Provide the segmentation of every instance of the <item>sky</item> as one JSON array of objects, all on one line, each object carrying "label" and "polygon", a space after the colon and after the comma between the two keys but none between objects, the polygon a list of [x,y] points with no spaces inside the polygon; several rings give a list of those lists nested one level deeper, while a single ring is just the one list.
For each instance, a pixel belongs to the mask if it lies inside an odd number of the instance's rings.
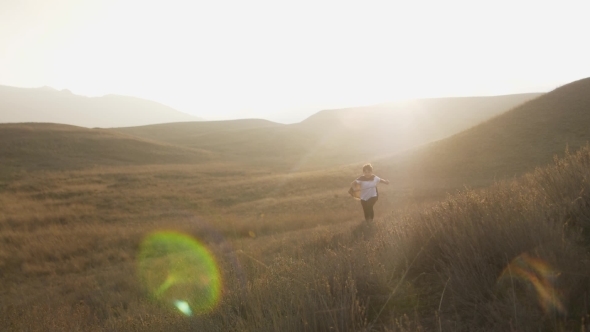
[{"label": "sky", "polygon": [[590,46],[588,42],[590,1],[503,1],[409,1],[325,1],[319,0],[275,1],[82,0],[0,0],[0,85],[31,87],[48,86],[87,96],[118,94],[154,100],[184,112],[210,120],[245,118],[262,118],[284,123],[297,122],[321,109],[359,106],[415,98],[486,95],[549,91],[564,84],[590,76]]}]

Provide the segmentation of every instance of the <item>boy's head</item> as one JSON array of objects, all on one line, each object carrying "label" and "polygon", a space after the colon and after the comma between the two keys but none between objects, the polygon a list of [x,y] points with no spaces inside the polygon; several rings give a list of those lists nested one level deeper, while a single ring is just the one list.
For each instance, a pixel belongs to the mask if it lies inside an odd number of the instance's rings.
[{"label": "boy's head", "polygon": [[373,168],[371,164],[370,163],[363,165],[363,172],[365,175],[369,175],[372,174],[373,170]]}]

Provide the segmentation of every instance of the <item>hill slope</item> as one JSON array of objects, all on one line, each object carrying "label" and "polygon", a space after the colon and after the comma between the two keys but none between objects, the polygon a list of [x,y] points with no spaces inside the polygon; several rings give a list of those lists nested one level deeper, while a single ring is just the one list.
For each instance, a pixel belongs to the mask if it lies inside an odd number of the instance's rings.
[{"label": "hill slope", "polygon": [[333,149],[343,145],[348,150],[352,149],[369,157],[385,153],[393,153],[408,149],[422,144],[441,139],[460,132],[502,113],[543,94],[538,93],[522,94],[486,97],[468,97],[423,99],[365,107],[335,110],[324,110],[295,125],[306,129],[317,130],[326,133],[322,142],[327,148]]},{"label": "hill slope", "polygon": [[222,136],[233,135],[237,132],[254,129],[274,127],[281,128],[286,127],[284,125],[261,119],[241,119],[237,120],[213,121],[160,124],[121,128],[113,128],[111,130],[132,135],[139,137],[156,140],[168,143],[187,146],[209,144],[205,138],[207,134],[220,133]]},{"label": "hill slope", "polygon": [[266,163],[288,168],[319,168],[348,163],[390,153],[398,152],[457,133],[492,117],[535,97],[541,94],[522,94],[517,95],[489,97],[432,99],[370,107],[322,111],[298,124],[284,125],[258,120],[245,120],[176,124],[167,124],[130,128],[115,128],[114,130],[141,137],[194,148],[200,148],[219,152],[231,159],[250,164],[262,164]]},{"label": "hill slope", "polygon": [[109,95],[101,97],[87,97],[75,95],[67,90],[58,91],[48,87],[32,89],[0,86],[0,123],[41,122],[57,123],[88,127],[119,127],[171,122],[196,121],[201,119],[177,111],[167,106],[152,101],[131,97],[115,95]]},{"label": "hill slope", "polygon": [[572,152],[587,144],[590,139],[590,77],[563,86],[475,127],[448,138],[400,155],[379,160],[380,168],[385,168],[390,175],[396,178],[399,185],[404,184],[410,187],[418,183],[439,182],[442,186],[460,187],[464,184],[472,186],[487,185],[497,179],[515,176],[550,163],[555,155],[563,155],[567,145]]},{"label": "hill slope", "polygon": [[99,129],[89,129],[65,125],[45,124],[0,124],[0,177],[16,170],[58,170],[77,169],[85,167],[102,166],[183,163],[200,163],[211,160],[215,156],[210,152],[179,147],[143,140],[126,135]]}]

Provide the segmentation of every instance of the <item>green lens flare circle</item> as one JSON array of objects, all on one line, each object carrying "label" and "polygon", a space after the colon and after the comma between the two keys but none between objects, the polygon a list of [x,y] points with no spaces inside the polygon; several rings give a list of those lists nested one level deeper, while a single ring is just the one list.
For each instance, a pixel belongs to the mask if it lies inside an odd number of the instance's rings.
[{"label": "green lens flare circle", "polygon": [[214,308],[220,299],[221,285],[221,279],[218,267],[211,253],[201,244],[191,237],[177,232],[158,232],[147,236],[140,246],[138,265],[138,272],[144,287],[155,300],[171,305],[187,316],[209,312]]}]

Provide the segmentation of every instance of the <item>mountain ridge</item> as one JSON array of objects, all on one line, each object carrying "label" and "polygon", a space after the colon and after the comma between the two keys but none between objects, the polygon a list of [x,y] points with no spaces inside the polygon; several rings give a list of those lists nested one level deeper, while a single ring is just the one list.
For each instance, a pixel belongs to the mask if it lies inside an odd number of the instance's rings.
[{"label": "mountain ridge", "polygon": [[90,128],[97,127],[124,127],[128,126],[170,122],[199,121],[203,119],[183,113],[163,104],[153,101],[135,97],[111,94],[100,97],[90,97],[77,95],[66,89],[59,91],[51,87],[29,88],[20,88],[0,85],[0,123],[23,123],[30,122],[66,124]]}]

